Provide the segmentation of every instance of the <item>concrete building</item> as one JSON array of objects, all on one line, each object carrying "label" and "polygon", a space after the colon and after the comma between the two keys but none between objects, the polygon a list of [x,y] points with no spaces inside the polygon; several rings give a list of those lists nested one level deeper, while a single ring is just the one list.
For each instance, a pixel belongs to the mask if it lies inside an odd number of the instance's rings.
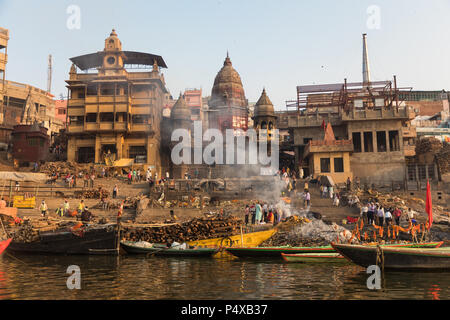
[{"label": "concrete building", "polygon": [[350,153],[353,152],[353,144],[351,140],[336,140],[334,134],[331,124],[328,123],[325,131],[323,140],[310,140],[304,151],[304,156],[308,161],[310,174],[314,176],[325,175],[330,176],[335,183],[345,183],[348,178],[353,179],[353,174],[351,168],[350,157]]},{"label": "concrete building", "polygon": [[401,181],[405,179],[406,164],[405,157],[414,155],[414,145],[410,145],[408,138],[415,138],[415,131],[411,130],[409,123],[414,117],[413,111],[398,99],[398,91],[391,81],[370,82],[370,87],[366,87],[363,83],[349,83],[345,82],[340,84],[301,86],[297,87],[298,99],[296,105],[296,111],[289,111],[279,114],[278,128],[288,129],[292,137],[291,145],[295,155],[295,170],[303,167],[305,174],[314,174],[310,170],[311,166],[305,150],[311,140],[322,140],[325,123],[331,123],[337,141],[346,140],[352,140],[353,150],[350,156],[350,163],[354,177],[359,177],[361,181],[374,182]]},{"label": "concrete building", "polygon": [[202,89],[186,89],[184,93],[186,104],[190,110],[191,116],[191,120],[194,121],[203,121],[203,108]]},{"label": "concrete building", "polygon": [[5,88],[6,75],[7,53],[7,49],[9,37],[9,30],[0,27],[0,124],[3,124],[3,105],[4,95],[6,87]]},{"label": "concrete building", "polygon": [[30,125],[36,123],[47,129],[46,133],[50,136],[55,133],[58,133],[60,129],[64,128],[63,122],[55,117],[55,103],[51,94],[46,91],[30,85],[22,83],[6,80],[5,72],[7,59],[7,48],[9,37],[9,31],[0,27],[0,141],[6,143],[10,142],[10,136],[14,126],[19,124]]},{"label": "concrete building", "polygon": [[[103,162],[103,156],[109,152],[115,155],[115,159],[145,157],[146,164],[155,172],[161,172],[161,142],[160,127],[163,109],[168,103],[168,92],[165,85],[165,80],[159,69],[167,67],[162,57],[152,54],[122,50],[122,45],[114,29],[105,41],[103,51],[75,57],[70,59],[73,63],[67,83],[69,92],[68,115],[70,123],[68,127],[68,161],[89,162]],[[77,69],[88,71],[92,72],[80,73]]]},{"label": "concrete building", "polygon": [[65,127],[67,120],[67,100],[63,99],[59,100],[55,100],[55,118],[61,121],[64,125]]}]

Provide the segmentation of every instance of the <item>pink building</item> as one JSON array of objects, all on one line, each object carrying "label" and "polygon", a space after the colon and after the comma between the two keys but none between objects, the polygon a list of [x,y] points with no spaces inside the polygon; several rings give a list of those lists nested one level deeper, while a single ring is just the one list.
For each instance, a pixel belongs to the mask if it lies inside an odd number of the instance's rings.
[{"label": "pink building", "polygon": [[62,121],[64,124],[65,125],[66,125],[67,113],[67,100],[55,100],[55,118]]},{"label": "pink building", "polygon": [[189,108],[190,108],[191,112],[191,120],[194,121],[198,120],[202,121],[203,119],[202,104],[202,90],[200,89],[186,89],[184,94],[186,103]]}]

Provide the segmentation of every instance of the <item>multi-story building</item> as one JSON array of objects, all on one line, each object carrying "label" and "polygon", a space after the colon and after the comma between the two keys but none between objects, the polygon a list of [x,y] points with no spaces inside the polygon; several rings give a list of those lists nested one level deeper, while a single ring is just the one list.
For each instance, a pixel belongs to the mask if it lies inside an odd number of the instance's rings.
[{"label": "multi-story building", "polygon": [[59,120],[65,125],[67,121],[67,100],[63,99],[59,99],[61,100],[55,100],[55,118]]},{"label": "multi-story building", "polygon": [[47,134],[51,136],[53,133],[57,133],[64,127],[63,122],[55,118],[55,104],[52,96],[49,92],[27,84],[6,80],[5,73],[7,58],[7,48],[9,37],[9,30],[0,27],[0,141],[6,143],[10,142],[10,136],[14,126],[20,124],[29,125],[37,123],[46,129]]},{"label": "multi-story building", "polygon": [[191,114],[191,120],[194,121],[203,121],[203,108],[202,89],[186,89],[184,93],[186,104],[190,110]]},{"label": "multi-story building", "polygon": [[9,30],[0,27],[0,124],[4,123],[3,122],[3,105],[5,86],[6,74],[7,52],[7,48],[9,37]]},{"label": "multi-story building", "polygon": [[[160,134],[160,125],[163,107],[167,104],[168,91],[165,86],[164,76],[159,71],[160,67],[167,68],[166,64],[161,56],[141,52],[123,51],[121,42],[114,29],[105,41],[104,50],[98,52],[75,57],[70,59],[73,63],[67,83],[69,97],[68,104],[68,115],[69,119],[68,132],[68,161],[103,163],[105,154],[111,153],[115,159],[128,158],[145,158],[145,163],[157,171],[161,169]],[[77,69],[88,72],[80,73]]]},{"label": "multi-story building", "polygon": [[[295,153],[295,170],[302,166],[306,175],[311,174],[307,155],[312,146],[310,140],[324,140],[325,125],[330,123],[333,128],[337,144],[342,140],[352,141],[352,148],[350,158],[350,170],[343,168],[347,171],[351,171],[354,177],[360,177],[362,182],[376,182],[403,181],[406,176],[406,157],[415,155],[414,146],[409,143],[409,139],[415,137],[416,133],[410,126],[410,122],[414,117],[414,111],[398,98],[399,89],[390,81],[370,82],[369,86],[363,83],[347,83],[305,86],[297,87],[298,98],[295,104],[297,110],[278,114],[278,128],[287,129],[291,132],[292,140],[292,148]],[[315,160],[325,163],[329,161],[342,161],[332,159],[323,152],[321,158]],[[327,172],[315,171],[316,176]]]}]

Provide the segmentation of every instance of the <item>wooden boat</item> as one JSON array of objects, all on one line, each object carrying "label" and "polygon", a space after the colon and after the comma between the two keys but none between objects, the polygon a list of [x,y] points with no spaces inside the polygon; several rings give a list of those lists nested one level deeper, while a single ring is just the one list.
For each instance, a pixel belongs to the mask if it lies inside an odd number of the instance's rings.
[{"label": "wooden boat", "polygon": [[166,256],[199,257],[209,257],[218,252],[219,248],[196,248],[198,247],[184,249],[168,248],[164,245],[159,244],[155,244],[151,247],[146,247],[137,245],[136,242],[128,241],[121,241],[121,246],[127,253],[132,254],[145,254],[159,256]]},{"label": "wooden boat", "polygon": [[292,254],[288,254],[280,253],[284,261],[288,262],[311,263],[349,263],[341,254],[334,252],[329,253],[306,253]]},{"label": "wooden boat", "polygon": [[11,238],[9,239],[5,239],[7,240],[0,241],[0,254],[2,254],[4,250],[8,247],[12,239]]},{"label": "wooden boat", "polygon": [[379,246],[368,246],[344,244],[334,244],[333,242],[332,246],[347,259],[361,266],[366,267],[377,264],[377,256],[380,260],[378,266],[384,266],[384,269],[403,270],[423,270],[427,269],[436,270],[450,270],[450,247],[442,248],[414,248]]},{"label": "wooden boat", "polygon": [[226,248],[225,250],[235,256],[240,257],[279,257],[283,254],[311,253],[323,253],[327,252],[330,253],[334,253],[335,251],[332,246],[308,247],[299,247],[281,246],[276,247],[236,247]]},{"label": "wooden boat", "polygon": [[40,232],[38,240],[31,242],[24,242],[12,241],[7,249],[14,252],[48,254],[110,254],[117,255],[120,247],[118,233],[118,229],[116,224],[106,224],[104,225],[90,225],[83,229],[78,229],[77,231],[73,231],[69,228],[52,231]]},{"label": "wooden boat", "polygon": [[247,233],[240,234],[227,237],[207,239],[202,240],[190,241],[186,243],[191,246],[202,247],[227,247],[248,246],[252,246],[256,247],[268,239],[276,233],[278,229],[268,229],[270,230],[259,231]]},{"label": "wooden boat", "polygon": [[[244,258],[245,257],[279,257],[283,254],[289,254],[312,253],[334,253],[337,251],[331,246],[305,247],[300,247],[281,246],[277,247],[236,247],[226,248],[226,251],[238,257]],[[420,247],[425,248],[427,247],[434,248],[438,247],[444,243],[442,242],[429,242],[425,243],[387,244],[382,246],[403,247]]]}]

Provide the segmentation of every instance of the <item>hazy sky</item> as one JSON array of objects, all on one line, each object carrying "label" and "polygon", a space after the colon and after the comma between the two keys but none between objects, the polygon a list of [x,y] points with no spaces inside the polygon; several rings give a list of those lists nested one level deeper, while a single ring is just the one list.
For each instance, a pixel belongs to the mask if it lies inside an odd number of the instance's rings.
[{"label": "hazy sky", "polygon": [[[174,97],[186,88],[202,88],[205,97],[210,94],[215,75],[222,66],[228,49],[234,66],[241,76],[248,101],[256,101],[264,86],[276,109],[285,109],[285,101],[296,97],[296,85],[342,82],[345,77],[350,82],[361,81],[362,33],[368,33],[369,56],[372,80],[389,80],[396,73],[400,86],[410,86],[417,90],[433,90],[450,89],[450,0],[416,0],[374,1],[349,0],[329,1],[205,0],[143,1],[133,0],[123,1],[83,0],[59,1],[43,0],[0,0],[0,26],[11,30],[8,51],[7,79],[31,84],[44,89],[47,85],[47,54],[53,55],[53,71],[52,94],[67,94],[64,80],[68,78],[70,66],[69,58],[102,50],[112,28],[116,29],[124,50],[145,52],[162,55],[169,69],[163,69],[167,86]],[[67,21],[71,16],[66,10],[72,4],[80,8],[80,29],[67,28]]]}]

